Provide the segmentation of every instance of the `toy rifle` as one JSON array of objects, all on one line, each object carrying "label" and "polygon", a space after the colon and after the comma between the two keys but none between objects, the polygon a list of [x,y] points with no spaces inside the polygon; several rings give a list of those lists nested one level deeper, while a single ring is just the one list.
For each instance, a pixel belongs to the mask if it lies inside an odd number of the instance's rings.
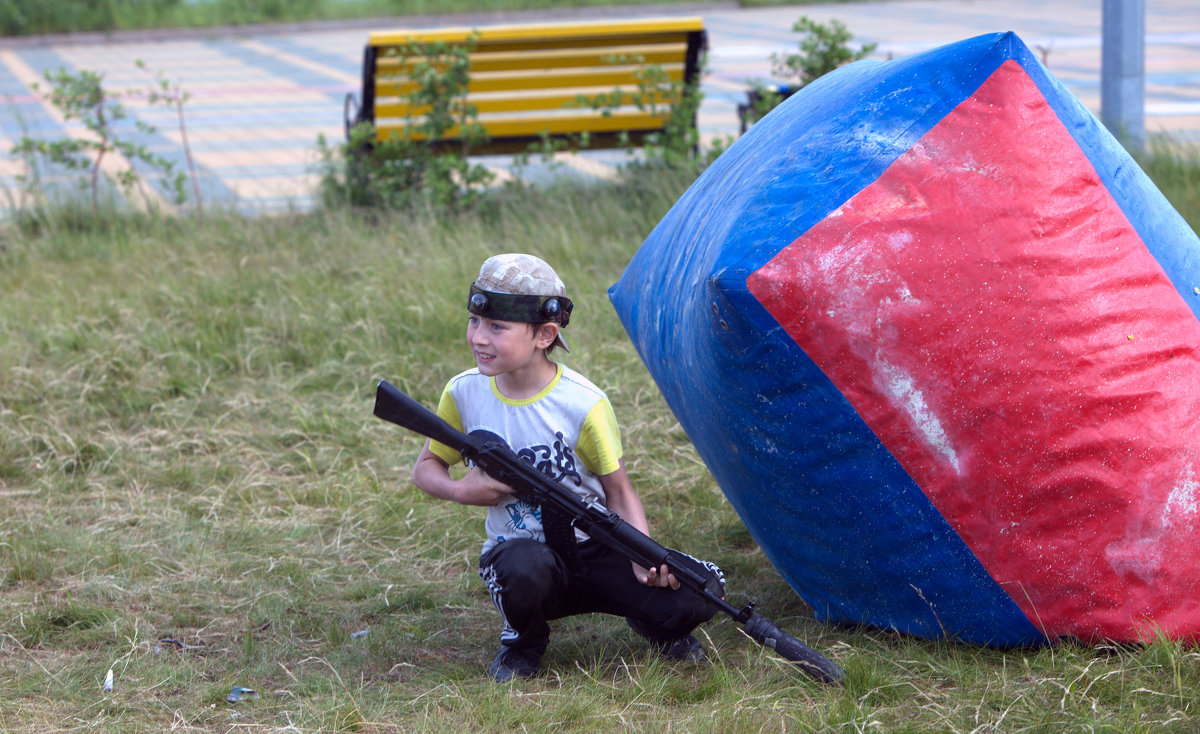
[{"label": "toy rifle", "polygon": [[513,488],[515,495],[525,502],[551,510],[571,519],[572,525],[594,539],[646,568],[657,568],[665,563],[683,588],[702,597],[706,602],[744,626],[744,632],[756,642],[771,649],[809,674],[826,683],[840,684],[845,675],[841,668],[755,611],[753,601],[740,610],[723,600],[721,585],[692,557],[661,545],[597,502],[587,503],[577,495],[517,456],[505,443],[462,433],[384,379],[377,387],[374,415],[451,447],[479,466],[489,475]]}]

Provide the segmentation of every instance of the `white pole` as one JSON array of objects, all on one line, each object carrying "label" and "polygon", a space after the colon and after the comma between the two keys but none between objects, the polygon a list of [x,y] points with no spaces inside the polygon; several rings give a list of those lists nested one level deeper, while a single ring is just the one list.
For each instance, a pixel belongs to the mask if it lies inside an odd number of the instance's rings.
[{"label": "white pole", "polygon": [[1103,0],[1102,13],[1101,106],[1101,119],[1108,129],[1132,151],[1141,153],[1145,145],[1144,100],[1145,92],[1145,0]]}]

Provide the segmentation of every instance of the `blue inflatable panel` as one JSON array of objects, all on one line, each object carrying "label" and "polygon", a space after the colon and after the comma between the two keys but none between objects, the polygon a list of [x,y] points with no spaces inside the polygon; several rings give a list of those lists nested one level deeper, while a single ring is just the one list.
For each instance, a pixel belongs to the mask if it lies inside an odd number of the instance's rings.
[{"label": "blue inflatable panel", "polygon": [[[1200,607],[1182,601],[1194,572],[1197,461],[1153,458],[1196,453],[1181,442],[1139,450],[1137,442],[1195,433],[1200,335],[1200,250],[1194,234],[1118,144],[1011,33],[982,36],[898,60],[855,62],[808,85],[750,129],[697,180],[649,236],[609,293],[624,326],[681,425],[766,556],[821,619],[999,646],[1039,644],[1060,636],[1136,639],[1148,622],[1182,635],[1200,630]],[[1134,374],[1136,383],[1113,389],[1113,374]],[[1138,513],[1156,517],[1153,534],[1138,524]],[[1137,313],[1127,317],[1113,304],[1137,302]],[[1120,419],[1103,423],[1117,400],[1123,400]],[[1165,383],[1159,399],[1140,399]]]}]

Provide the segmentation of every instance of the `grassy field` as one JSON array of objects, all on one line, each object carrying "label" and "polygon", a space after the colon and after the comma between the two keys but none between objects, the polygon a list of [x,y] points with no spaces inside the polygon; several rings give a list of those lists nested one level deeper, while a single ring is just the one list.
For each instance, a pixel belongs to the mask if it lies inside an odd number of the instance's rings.
[{"label": "grassy field", "polygon": [[[604,292],[688,180],[640,176],[634,185],[527,192],[492,198],[479,213],[450,217],[435,212],[375,217],[339,212],[256,220],[211,216],[204,222],[123,219],[75,230],[61,221],[35,234],[6,230],[0,244],[0,731],[579,732],[607,731],[1194,732],[1200,725],[1200,656],[1169,640],[1142,647],[1077,647],[1000,651],[820,625],[766,562],[674,421],[608,305]],[[729,619],[715,619],[701,628],[712,663],[665,665],[617,620],[596,616],[558,622],[541,679],[498,687],[484,676],[498,637],[497,617],[474,569],[483,534],[480,511],[429,499],[407,481],[420,439],[371,416],[374,384],[383,377],[430,405],[446,379],[470,364],[464,341],[463,294],[483,257],[509,249],[536,252],[557,265],[577,302],[567,361],[609,391],[624,428],[632,478],[646,501],[657,539],[711,558],[727,570],[732,603],[757,597],[765,614],[848,670],[845,688],[829,688],[804,677],[745,639]],[[1198,191],[1195,160],[1162,167],[1175,177],[1168,194]],[[258,691],[237,703],[227,701],[233,685]]]},{"label": "grassy field", "polygon": [[[4,0],[0,5],[0,35],[28,35],[48,33],[126,30],[178,27],[209,27],[260,23],[341,20],[458,13],[503,12],[581,7],[670,5],[694,0],[254,0],[136,0]],[[830,0],[739,0],[742,6],[801,5]],[[854,0],[831,0],[835,2],[849,2]]]},{"label": "grassy field", "polygon": [[[0,34],[11,35],[85,31],[101,31],[180,27],[205,27],[261,23],[356,19],[395,16],[490,11],[510,11],[567,7],[584,7],[614,4],[613,0],[258,0],[252,3],[241,0],[140,0],[136,3],[125,0],[11,0],[0,4]],[[620,0],[617,4],[630,5],[649,4],[650,0]],[[652,0],[657,3],[680,2],[684,0]]]}]

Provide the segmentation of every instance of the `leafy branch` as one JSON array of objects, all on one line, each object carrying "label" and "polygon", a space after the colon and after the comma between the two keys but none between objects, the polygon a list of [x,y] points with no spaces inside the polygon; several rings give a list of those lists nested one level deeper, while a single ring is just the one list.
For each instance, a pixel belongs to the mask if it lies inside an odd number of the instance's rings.
[{"label": "leafy branch", "polygon": [[[45,100],[59,111],[64,121],[79,121],[87,131],[86,135],[68,136],[57,139],[43,139],[25,135],[11,148],[11,155],[22,158],[32,164],[33,159],[40,156],[69,170],[88,172],[93,216],[100,213],[99,193],[106,159],[111,153],[122,156],[131,163],[129,168],[116,170],[112,175],[127,195],[137,188],[145,201],[150,199],[134,166],[137,161],[159,172],[172,188],[178,204],[186,198],[183,191],[184,174],[174,174],[173,163],[142,145],[118,135],[119,124],[130,116],[125,107],[104,89],[102,74],[86,70],[75,73],[60,68],[46,71],[43,75],[49,87]],[[154,133],[156,128],[136,118],[133,122],[136,130],[144,135]],[[36,176],[19,178],[25,185],[36,185]],[[34,91],[40,93],[42,89],[40,84],[33,84]]]},{"label": "leafy branch", "polygon": [[[150,104],[161,103],[175,109],[183,149],[188,168],[188,175],[196,205],[198,218],[203,222],[203,201],[198,179],[198,175],[188,136],[184,108],[184,104],[192,97],[176,83],[168,81],[161,70],[155,74],[155,86],[151,87],[147,100]],[[147,70],[145,63],[139,59],[135,62],[139,69]]]}]

